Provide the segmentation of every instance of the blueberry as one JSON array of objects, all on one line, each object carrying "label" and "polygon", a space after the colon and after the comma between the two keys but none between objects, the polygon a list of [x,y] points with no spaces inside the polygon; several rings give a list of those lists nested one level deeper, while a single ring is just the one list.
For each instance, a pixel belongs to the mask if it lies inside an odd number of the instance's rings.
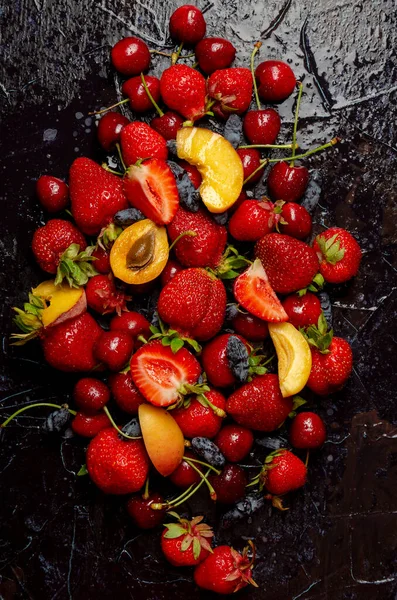
[{"label": "blueberry", "polygon": [[325,292],[320,292],[318,295],[321,305],[321,307],[328,325],[330,327],[332,327],[332,307],[329,295]]},{"label": "blueberry", "polygon": [[228,322],[234,319],[239,313],[237,304],[231,303],[227,304],[225,318]]},{"label": "blueberry", "polygon": [[[138,419],[137,418],[133,418],[126,424],[121,428],[121,431],[127,435],[131,436],[132,437],[137,437],[141,436],[141,431]],[[126,437],[119,435],[120,439],[122,439],[126,442]]]},{"label": "blueberry", "polygon": [[242,120],[239,116],[235,114],[231,114],[228,119],[225,126],[224,131],[224,137],[231,143],[234,148],[237,148],[240,142],[242,136],[243,124]]},{"label": "blueberry", "polygon": [[244,343],[237,337],[232,335],[228,340],[226,350],[226,354],[230,370],[238,382],[242,383],[246,381],[249,373],[249,368],[248,357],[249,359],[248,351]]},{"label": "blueberry", "polygon": [[228,221],[229,216],[227,211],[222,213],[217,214],[213,214],[212,216],[215,222],[219,225],[226,225],[226,224]]},{"label": "blueberry", "polygon": [[191,212],[197,212],[200,207],[200,195],[192,183],[187,172],[178,164],[172,161],[167,161],[175,177],[179,195],[180,201],[184,208],[185,208]]},{"label": "blueberry", "polygon": [[223,455],[218,448],[212,441],[207,438],[203,437],[196,437],[191,440],[193,450],[197,453],[197,455],[204,459],[205,462],[216,468],[222,468],[225,464],[225,459]]},{"label": "blueberry", "polygon": [[249,516],[263,507],[265,503],[264,499],[263,494],[250,494],[240,501],[236,503],[234,507],[223,515],[221,525],[226,528],[229,527],[236,521]]},{"label": "blueberry", "polygon": [[113,220],[115,224],[121,227],[126,227],[138,221],[145,219],[145,217],[142,212],[135,208],[130,208],[122,210],[116,213]]},{"label": "blueberry", "polygon": [[176,140],[171,139],[173,140],[167,140],[167,147],[170,154],[174,156],[177,156],[177,147]]},{"label": "blueberry", "polygon": [[61,408],[50,413],[46,419],[43,425],[43,430],[49,433],[60,433],[69,421],[71,416],[69,411],[65,408]]}]

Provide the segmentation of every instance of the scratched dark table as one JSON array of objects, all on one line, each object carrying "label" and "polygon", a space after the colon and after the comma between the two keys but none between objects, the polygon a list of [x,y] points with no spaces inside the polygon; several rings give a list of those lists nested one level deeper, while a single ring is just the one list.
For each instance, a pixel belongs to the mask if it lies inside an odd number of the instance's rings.
[{"label": "scratched dark table", "polygon": [[[317,402],[317,409],[327,422],[329,438],[323,449],[311,457],[307,487],[289,499],[290,511],[280,514],[266,506],[253,516],[226,523],[204,497],[188,507],[190,511],[204,510],[208,521],[215,526],[217,543],[232,543],[240,550],[248,538],[254,538],[259,553],[254,576],[260,588],[242,592],[241,597],[265,600],[395,600],[397,596],[397,521],[396,312],[397,66],[396,8],[394,0],[354,1],[216,0],[206,14],[209,35],[226,35],[238,48],[237,65],[247,64],[254,41],[263,40],[260,58],[286,58],[305,85],[298,142],[304,149],[337,135],[345,140],[335,150],[311,160],[312,184],[304,201],[313,213],[316,232],[331,224],[349,228],[365,250],[360,273],[351,284],[329,290],[335,331],[352,342],[355,359],[354,373],[343,392]],[[72,159],[82,155],[104,160],[96,142],[95,121],[87,112],[112,103],[119,96],[120,83],[109,65],[109,47],[127,34],[140,34],[153,49],[170,46],[166,25],[173,8],[183,2],[103,0],[97,2],[65,0],[4,0],[0,5],[1,46],[0,93],[2,106],[1,161],[1,287],[5,296],[1,308],[3,323],[2,417],[32,400],[68,401],[74,378],[56,373],[44,364],[38,344],[17,350],[8,346],[12,306],[22,304],[28,289],[43,278],[29,251],[33,232],[46,218],[34,197],[34,181],[45,171],[66,179]],[[1,599],[76,600],[113,597],[146,600],[211,598],[196,588],[189,572],[167,566],[159,551],[158,532],[141,533],[128,522],[123,499],[104,497],[87,479],[75,476],[84,459],[84,443],[67,433],[62,437],[45,435],[41,430],[44,412],[25,414],[2,432],[0,444],[2,512],[0,586]],[[280,139],[290,139],[294,98],[279,107],[284,122]],[[271,441],[263,438],[252,461],[261,459]],[[165,65],[162,58],[153,58],[153,71],[158,74]],[[254,195],[266,191],[261,183]]]}]

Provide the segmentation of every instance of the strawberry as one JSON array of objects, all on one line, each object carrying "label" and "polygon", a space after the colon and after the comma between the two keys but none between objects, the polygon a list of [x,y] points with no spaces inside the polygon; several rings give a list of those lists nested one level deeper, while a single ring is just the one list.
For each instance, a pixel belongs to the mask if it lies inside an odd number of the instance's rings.
[{"label": "strawberry", "polygon": [[175,245],[174,250],[179,263],[187,267],[215,267],[219,264],[226,245],[227,237],[227,231],[225,227],[216,223],[212,218],[208,212],[202,209],[195,213],[190,212],[179,206],[177,213],[167,229],[172,243],[184,232],[190,231],[195,233],[195,236],[183,236]]},{"label": "strawberry", "polygon": [[310,292],[308,292],[302,296],[295,294],[286,297],[282,303],[283,307],[287,314],[289,320],[295,328],[303,327],[307,327],[311,325],[316,325],[322,313],[321,303],[317,296]]},{"label": "strawberry", "polygon": [[81,251],[85,250],[87,246],[86,240],[82,234],[71,222],[60,219],[51,219],[44,226],[37,229],[34,234],[32,242],[32,249],[36,260],[41,269],[49,273],[56,274],[62,255],[73,244],[78,245]]},{"label": "strawberry", "polygon": [[183,335],[201,341],[208,340],[218,333],[224,321],[226,308],[226,292],[223,283],[215,278],[202,268],[191,268],[179,272],[161,291],[158,303],[158,313],[160,318]]},{"label": "strawberry", "polygon": [[[248,546],[241,554],[229,546],[223,545],[214,548],[213,553],[204,560],[201,564],[197,566],[194,572],[194,579],[196,583],[200,588],[224,595],[228,595],[238,591],[250,584],[256,587],[258,587],[252,578],[252,569],[255,557],[249,560],[248,553]],[[252,541],[249,545],[253,548]]]},{"label": "strawberry", "polygon": [[179,196],[175,178],[170,168],[165,161],[158,158],[151,158],[137,165],[133,165],[128,168],[123,180],[125,194],[131,205],[141,211],[147,217],[159,225],[167,224],[171,222],[177,212],[179,205]]},{"label": "strawberry", "polygon": [[168,151],[166,141],[160,134],[144,122],[134,121],[129,124],[122,129],[120,136],[121,147],[123,159],[127,167],[135,163],[139,160],[150,158],[155,158],[166,161],[168,155]]},{"label": "strawberry", "polygon": [[235,279],[233,290],[234,295],[238,303],[251,314],[265,321],[272,322],[282,322],[288,320],[288,317],[272,287],[267,274],[260,260],[256,259],[252,265]]},{"label": "strawberry", "polygon": [[229,221],[229,232],[234,238],[240,241],[257,241],[265,235],[273,231],[279,219],[279,215],[274,212],[274,204],[264,198],[262,201],[252,200],[246,200],[239,206]]},{"label": "strawberry", "polygon": [[226,411],[236,422],[250,429],[261,431],[273,431],[279,427],[284,421],[292,410],[292,399],[282,397],[279,385],[278,376],[273,374],[264,374],[256,377],[250,382],[245,384],[231,394],[227,402]]},{"label": "strawberry", "polygon": [[101,314],[105,314],[114,313],[121,314],[121,312],[127,310],[126,303],[130,298],[116,288],[114,280],[107,275],[96,275],[89,280],[86,289],[87,303],[90,308]]},{"label": "strawberry", "polygon": [[260,481],[261,487],[265,486],[269,493],[276,496],[280,496],[300,488],[305,484],[307,475],[307,469],[304,463],[290,451],[284,449],[280,449],[267,456],[263,470],[260,475]]},{"label": "strawberry", "polygon": [[353,236],[349,232],[344,229],[336,227],[332,227],[316,237],[313,244],[313,248],[317,253],[320,263],[320,272],[326,281],[330,283],[337,284],[345,282],[357,275],[362,257],[362,252],[359,245]]},{"label": "strawberry", "polygon": [[118,211],[128,208],[128,203],[123,193],[122,182],[120,178],[108,172],[92,160],[82,157],[75,160],[71,167],[69,175],[69,182],[72,213],[78,227],[84,234],[91,236],[97,235],[106,225],[112,221],[113,217]]},{"label": "strawberry", "polygon": [[260,259],[265,270],[271,286],[276,293],[287,294],[297,291],[310,285],[319,268],[319,262],[315,251],[304,242],[283,234],[274,233],[270,233],[257,242],[255,249],[255,256]]},{"label": "strawberry", "polygon": [[192,385],[196,383],[201,373],[201,368],[195,357],[183,347],[174,354],[169,345],[164,347],[160,341],[152,341],[142,347],[132,356],[130,366],[132,380],[142,394],[148,401],[156,406],[167,407],[179,401],[185,384]]},{"label": "strawberry", "polygon": [[190,521],[179,517],[178,523],[165,524],[165,529],[162,534],[161,541],[161,547],[166,559],[174,566],[196,566],[212,553],[211,542],[213,535],[212,528],[202,522],[204,517],[200,516],[194,518]]},{"label": "strawberry", "polygon": [[205,113],[206,93],[206,82],[203,76],[193,68],[186,65],[176,64],[164,70],[161,77],[160,84],[160,89],[161,95],[165,103],[169,108],[178,112],[184,117],[190,121],[194,121],[202,117]]},{"label": "strawberry", "polygon": [[97,414],[86,414],[78,411],[71,424],[71,427],[74,432],[82,437],[93,438],[102,430],[110,427],[111,423],[108,417],[104,412]]},{"label": "strawberry", "polygon": [[144,485],[149,469],[149,460],[142,439],[132,440],[120,439],[118,432],[113,428],[108,428],[98,433],[89,444],[86,456],[87,470],[92,480],[104,493],[120,495],[136,492]]},{"label": "strawberry", "polygon": [[138,413],[138,409],[141,404],[145,402],[145,399],[134,384],[132,380],[130,372],[126,373],[121,372],[119,373],[114,373],[110,376],[108,381],[112,396],[120,409],[129,414],[135,415]]},{"label": "strawberry", "polygon": [[232,112],[239,114],[243,113],[248,109],[251,102],[253,84],[251,72],[248,68],[234,67],[218,70],[211,74],[207,82],[208,96],[216,101],[216,103],[213,109],[220,116],[227,117]]},{"label": "strawberry", "polygon": [[[226,401],[223,395],[215,389],[211,389],[203,394],[194,397],[190,397],[185,400],[183,406],[174,410],[172,414],[186,438],[202,437],[213,438],[221,428],[223,416],[226,416],[225,409],[226,405]],[[220,409],[215,414],[213,407]]]}]

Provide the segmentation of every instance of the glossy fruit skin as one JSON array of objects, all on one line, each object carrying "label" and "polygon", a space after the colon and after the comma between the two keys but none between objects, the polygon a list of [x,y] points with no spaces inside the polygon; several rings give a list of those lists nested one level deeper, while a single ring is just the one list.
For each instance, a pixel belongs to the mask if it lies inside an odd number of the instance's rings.
[{"label": "glossy fruit skin", "polygon": [[244,134],[251,144],[274,144],[279,133],[281,125],[281,120],[276,110],[270,108],[270,109],[253,110],[246,113],[243,122],[243,130]]},{"label": "glossy fruit skin", "polygon": [[85,414],[94,414],[105,406],[110,399],[110,391],[106,384],[100,380],[90,377],[86,377],[79,380],[76,384],[73,391],[73,397],[76,404]]},{"label": "glossy fruit skin", "polygon": [[[169,477],[170,481],[179,488],[186,489],[192,485],[196,485],[201,479],[199,474],[195,471],[191,465],[184,460],[180,464],[176,469]],[[185,454],[189,458],[197,459],[196,455],[186,449]],[[196,467],[200,470],[202,470],[200,465],[194,463]]]},{"label": "glossy fruit skin", "polygon": [[209,37],[201,40],[195,48],[196,59],[199,64],[200,69],[209,75],[215,71],[229,67],[234,60],[236,54],[236,50],[229,40],[216,37]]},{"label": "glossy fruit skin", "polygon": [[147,499],[140,495],[132,496],[127,503],[127,510],[131,518],[137,527],[145,530],[152,529],[161,524],[166,513],[165,508],[160,510],[153,510],[150,504],[157,503],[161,504],[164,500],[160,494],[156,492],[151,492]]},{"label": "glossy fruit skin", "polygon": [[[248,564],[248,559],[244,559],[240,554],[235,552],[230,546],[223,545],[215,547],[213,552],[207,559],[197,566],[194,572],[194,578],[195,582],[200,588],[223,595],[230,595],[249,584],[241,578],[243,573],[247,579],[252,576],[252,570],[249,568],[239,572],[242,574],[235,579],[229,579],[229,576],[236,573],[242,567]],[[236,554],[239,558],[237,562],[236,558]]]},{"label": "glossy fruit skin", "polygon": [[279,223],[279,232],[294,237],[300,240],[304,240],[310,235],[312,228],[312,220],[310,214],[303,206],[293,202],[287,202],[282,206],[281,217],[288,223],[286,224]]},{"label": "glossy fruit skin", "polygon": [[164,103],[171,109],[181,114],[186,119],[194,121],[203,116],[205,112],[206,94],[206,82],[203,76],[193,68],[182,64],[176,64],[163,71],[160,82],[160,90]]},{"label": "glossy fruit skin", "polygon": [[231,111],[237,114],[242,114],[248,109],[251,102],[252,92],[252,75],[249,69],[242,67],[234,67],[230,68],[218,70],[211,74],[207,82],[208,97],[217,100],[212,109],[219,117],[228,117]]},{"label": "glossy fruit skin", "polygon": [[217,387],[223,388],[232,386],[238,382],[233,374],[229,365],[229,361],[227,355],[227,347],[229,340],[233,335],[246,345],[248,353],[250,350],[248,343],[242,338],[229,333],[225,333],[216,337],[206,344],[201,355],[201,361],[205,372],[210,383]]},{"label": "glossy fruit skin", "polygon": [[183,121],[182,117],[175,112],[171,111],[167,111],[161,116],[157,116],[152,119],[150,124],[152,128],[160,134],[166,140],[176,140],[177,131],[182,127]]},{"label": "glossy fruit skin", "polygon": [[263,482],[268,492],[276,496],[280,496],[300,488],[306,483],[307,469],[304,463],[296,456],[288,450],[283,450],[279,456],[275,456],[270,465],[272,467],[266,470],[263,478]]},{"label": "glossy fruit skin", "polygon": [[166,265],[161,274],[160,278],[161,282],[161,286],[163,287],[172,280],[174,276],[178,273],[183,270],[182,265],[175,260],[169,259]]},{"label": "glossy fruit skin", "polygon": [[234,238],[240,241],[257,241],[275,229],[275,216],[269,203],[263,202],[256,200],[245,200],[239,207],[232,216],[229,222],[229,232]]},{"label": "glossy fruit skin", "polygon": [[120,409],[129,414],[134,415],[138,414],[138,409],[141,404],[145,402],[145,399],[139,391],[133,382],[130,373],[115,373],[111,374],[108,381],[113,398]]},{"label": "glossy fruit skin", "polygon": [[267,183],[268,191],[271,197],[275,200],[283,200],[286,202],[296,202],[302,198],[307,188],[309,181],[309,174],[308,169],[304,166],[290,166],[287,162],[281,161],[273,166],[270,171],[268,176]]},{"label": "glossy fruit skin", "polygon": [[312,369],[308,380],[307,385],[314,393],[323,396],[331,394],[343,388],[351,374],[353,363],[353,354],[349,343],[342,338],[334,337],[328,349],[329,354],[323,354],[315,348],[311,348],[312,356]]},{"label": "glossy fruit skin", "polygon": [[95,344],[94,349],[94,353],[98,361],[103,364],[112,371],[119,371],[125,367],[131,357],[134,347],[134,343],[133,339],[129,333],[125,331],[104,331]]},{"label": "glossy fruit skin", "polygon": [[234,214],[234,213],[244,201],[250,199],[247,194],[245,190],[243,189],[235,203],[231,206],[229,210],[229,214]]},{"label": "glossy fruit skin", "polygon": [[126,309],[127,296],[116,288],[114,280],[109,278],[107,275],[101,274],[90,278],[86,286],[86,296],[88,306],[100,314],[109,314],[111,313],[125,311]]},{"label": "glossy fruit skin", "polygon": [[149,68],[151,57],[149,50],[145,42],[136,37],[126,37],[118,41],[111,51],[111,59],[115,69],[124,75],[129,76],[139,75],[141,72],[145,72]]},{"label": "glossy fruit skin", "polygon": [[189,177],[195,189],[199,188],[202,182],[202,177],[198,169],[194,165],[190,165],[187,161],[181,160],[179,160],[178,163],[188,174]]},{"label": "glossy fruit skin", "polygon": [[215,490],[217,497],[217,501],[221,504],[233,504],[245,496],[246,488],[248,481],[244,471],[242,468],[235,464],[227,464],[223,469],[220,475],[210,475],[208,478]]},{"label": "glossy fruit skin", "polygon": [[[141,335],[148,339],[151,334],[149,321],[140,313],[133,311],[127,311],[112,318],[110,325],[110,330],[113,331],[118,330],[127,331],[136,343],[136,338]],[[137,347],[139,347],[139,341]]]},{"label": "glossy fruit skin", "polygon": [[107,275],[111,272],[110,261],[110,254],[108,250],[105,250],[98,245],[94,251],[93,250],[92,256],[96,259],[94,262],[95,268],[98,273]]},{"label": "glossy fruit skin", "polygon": [[277,60],[270,60],[259,63],[254,73],[258,83],[258,91],[261,98],[266,102],[282,102],[291,95],[295,88],[296,80],[294,73],[287,63]]},{"label": "glossy fruit skin", "polygon": [[[211,407],[202,405],[196,397],[192,397],[190,406],[186,407],[178,408],[172,411],[172,415],[182,431],[185,437],[191,439],[195,437],[205,437],[212,440],[221,428],[223,419],[215,414]],[[219,391],[213,389],[204,394],[212,404],[220,409],[225,410],[226,406],[226,401],[224,397]]]},{"label": "glossy fruit skin", "polygon": [[82,437],[93,438],[101,431],[111,426],[108,416],[104,413],[94,414],[86,414],[83,412],[78,412],[72,421],[71,427],[74,432]]},{"label": "glossy fruit skin", "polygon": [[[321,234],[313,241],[313,247],[319,257],[320,263],[320,272],[328,283],[338,284],[343,283],[355,276],[358,272],[362,256],[362,251],[357,241],[349,232],[344,229],[336,227],[332,227]],[[327,241],[336,235],[335,243],[339,241],[340,249],[344,249],[344,254],[343,258],[334,264],[328,262],[326,256],[324,256],[318,242],[318,237]]]},{"label": "glossy fruit skin", "polygon": [[51,175],[41,175],[36,183],[36,193],[41,204],[49,213],[55,213],[67,208],[69,201],[69,188],[65,182]]},{"label": "glossy fruit skin", "polygon": [[170,18],[169,26],[171,37],[180,43],[182,42],[188,45],[195,45],[205,36],[206,30],[206,23],[202,12],[196,7],[192,5],[183,5],[174,11]]},{"label": "glossy fruit skin", "polygon": [[[129,97],[131,109],[136,112],[141,113],[155,109],[144,87],[140,75],[129,79],[122,84],[122,91],[123,95]],[[156,103],[160,102],[160,82],[157,77],[146,75],[145,77],[145,81],[149,91]]]},{"label": "glossy fruit skin", "polygon": [[168,156],[168,151],[165,139],[156,131],[144,122],[135,121],[123,128],[120,139],[123,158],[127,166],[133,165],[140,159],[156,158],[165,161]]},{"label": "glossy fruit skin", "polygon": [[119,143],[121,131],[130,121],[120,113],[116,112],[108,112],[103,115],[99,121],[97,132],[98,140],[101,146],[108,152],[112,151],[117,143]]},{"label": "glossy fruit skin", "polygon": [[210,553],[209,551],[201,547],[198,558],[194,558],[193,551],[193,543],[184,551],[181,550],[181,545],[186,536],[182,534],[179,538],[168,539],[164,537],[167,530],[165,530],[162,535],[161,540],[161,548],[168,562],[177,567],[184,566],[196,566],[206,558]]},{"label": "glossy fruit skin", "polygon": [[254,438],[251,429],[234,424],[228,424],[223,426],[216,436],[214,441],[228,462],[239,462],[247,456],[251,450],[254,442]]},{"label": "glossy fruit skin", "polygon": [[106,494],[127,494],[137,492],[145,484],[149,469],[149,460],[142,440],[121,440],[115,428],[108,428],[98,433],[88,446],[86,457],[89,475],[95,484]]},{"label": "glossy fruit skin", "polygon": [[232,327],[236,332],[248,340],[253,342],[258,341],[262,341],[267,338],[269,334],[268,330],[268,326],[266,322],[248,313],[243,313],[239,312],[236,317],[232,320]]},{"label": "glossy fruit skin", "polygon": [[291,323],[298,329],[301,327],[305,328],[311,325],[317,325],[318,320],[322,313],[321,303],[317,296],[311,292],[307,292],[304,296],[300,296],[296,294],[287,296],[282,303],[284,309],[288,315],[290,324]]},{"label": "glossy fruit skin", "polygon": [[[244,181],[260,166],[261,160],[261,156],[258,150],[253,148],[249,148],[245,149],[241,148],[242,149],[237,149],[237,153],[240,157],[241,161],[243,165],[244,173]],[[250,185],[256,183],[261,179],[263,175],[263,171],[259,170],[256,174],[252,176],[247,185]]]},{"label": "glossy fruit skin", "polygon": [[326,429],[323,421],[320,416],[312,412],[301,412],[293,420],[289,432],[289,439],[292,446],[298,449],[316,449],[320,447],[324,444],[326,437]]},{"label": "glossy fruit skin", "polygon": [[37,229],[33,235],[32,246],[32,250],[36,260],[41,269],[49,273],[55,274],[58,266],[60,257],[67,249],[72,244],[78,244],[83,251],[87,246],[86,240],[80,231],[71,222],[60,219],[51,219],[44,226]]}]

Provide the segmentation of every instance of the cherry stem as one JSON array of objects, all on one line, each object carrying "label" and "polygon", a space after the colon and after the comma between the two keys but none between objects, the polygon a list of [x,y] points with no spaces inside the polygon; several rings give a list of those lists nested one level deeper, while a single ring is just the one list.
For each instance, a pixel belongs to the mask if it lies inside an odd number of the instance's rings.
[{"label": "cherry stem", "polygon": [[[278,144],[280,145],[274,144],[255,144],[253,145],[242,145],[238,146],[238,149],[261,148],[274,149],[292,149],[294,148],[293,144]],[[298,148],[298,145],[296,145],[296,148]]]},{"label": "cherry stem", "polygon": [[207,479],[206,479],[209,475],[211,471],[209,469],[205,475],[204,475],[199,483],[191,489],[190,493],[189,493],[182,498],[184,499],[178,498],[176,503],[174,502],[171,503],[172,508],[174,508],[182,504],[192,496],[194,495]]},{"label": "cherry stem", "polygon": [[172,53],[171,58],[171,65],[175,65],[180,57],[183,46],[183,41],[179,46],[177,51]]},{"label": "cherry stem", "polygon": [[123,177],[121,176],[125,175],[121,172],[111,169],[106,163],[102,163],[102,168],[108,172],[109,172],[115,175]]},{"label": "cherry stem", "polygon": [[172,57],[172,54],[167,53],[153,49],[152,50],[151,48],[150,53],[155,54],[161,55],[170,58]]},{"label": "cherry stem", "polygon": [[51,403],[35,403],[23,407],[16,411],[1,424],[0,427],[5,427],[16,417],[20,414],[32,408],[45,406],[54,408],[59,409],[68,409],[69,413],[75,416],[77,412],[69,408],[66,404],[62,405],[59,405]]},{"label": "cherry stem", "polygon": [[190,462],[196,463],[201,465],[205,466],[210,469],[218,475],[220,475],[220,471],[211,465],[202,461],[198,460],[199,459],[194,459],[190,457],[183,456],[183,460],[184,460],[190,464]]},{"label": "cherry stem", "polygon": [[250,181],[254,176],[254,175],[262,169],[269,163],[269,159],[266,159],[262,160],[259,166],[243,181],[243,185],[244,185]]},{"label": "cherry stem", "polygon": [[181,233],[172,243],[169,247],[169,251],[171,251],[178,241],[182,238],[186,236],[191,237],[196,237],[197,235],[197,233],[191,230],[187,230],[187,231]]},{"label": "cherry stem", "polygon": [[103,410],[108,417],[113,427],[117,430],[119,434],[128,439],[132,440],[141,439],[141,436],[135,436],[137,437],[130,436],[126,434],[118,427],[106,406],[105,407],[104,405]]},{"label": "cherry stem", "polygon": [[146,93],[157,112],[160,117],[164,116],[164,113],[158,105],[154,99],[148,87],[143,73],[141,73],[141,80]]},{"label": "cherry stem", "polygon": [[206,477],[199,468],[198,468],[192,463],[187,459],[185,457],[185,460],[199,475],[202,479],[204,479],[210,493],[210,495],[211,499],[216,500],[216,493],[213,487]]},{"label": "cherry stem", "polygon": [[309,462],[309,458],[310,454],[309,450],[307,450],[305,463],[306,469],[307,467]]},{"label": "cherry stem", "polygon": [[[320,146],[310,150],[305,153],[295,156],[294,159],[295,160],[306,158],[321,151],[334,146],[342,140],[336,136],[329,142]],[[290,159],[286,158],[278,158],[276,159],[267,159],[267,163],[286,162],[290,162]]]},{"label": "cherry stem", "polygon": [[149,496],[149,477],[147,477],[145,484],[144,491],[142,497],[145,500],[147,500]]},{"label": "cherry stem", "polygon": [[[302,82],[298,82],[299,89],[298,94],[295,112],[294,124],[293,129],[293,139],[292,154],[292,158],[296,157],[295,156],[296,150],[297,132],[299,116],[299,113],[302,96],[303,90],[303,86]],[[293,167],[294,165],[294,161],[292,160],[293,161],[289,164]]]},{"label": "cherry stem", "polygon": [[261,110],[261,105],[258,93],[257,85],[254,70],[254,60],[255,56],[259,50],[262,45],[262,42],[257,42],[254,46],[253,53],[252,51],[250,64],[251,66],[251,71],[253,83],[254,93],[257,105],[259,110]]},{"label": "cherry stem", "polygon": [[127,167],[125,163],[122,155],[121,148],[119,143],[116,143],[116,148],[118,153],[119,159],[124,170],[125,173],[127,171]]},{"label": "cherry stem", "polygon": [[199,394],[205,401],[208,405],[213,411],[215,415],[219,417],[224,418],[226,417],[226,414],[224,410],[217,407],[209,400],[206,395],[202,393],[200,394]]},{"label": "cherry stem", "polygon": [[88,115],[90,115],[90,116],[102,114],[110,110],[128,102],[129,102],[129,98],[127,98],[117,103],[99,111],[89,112]]}]

